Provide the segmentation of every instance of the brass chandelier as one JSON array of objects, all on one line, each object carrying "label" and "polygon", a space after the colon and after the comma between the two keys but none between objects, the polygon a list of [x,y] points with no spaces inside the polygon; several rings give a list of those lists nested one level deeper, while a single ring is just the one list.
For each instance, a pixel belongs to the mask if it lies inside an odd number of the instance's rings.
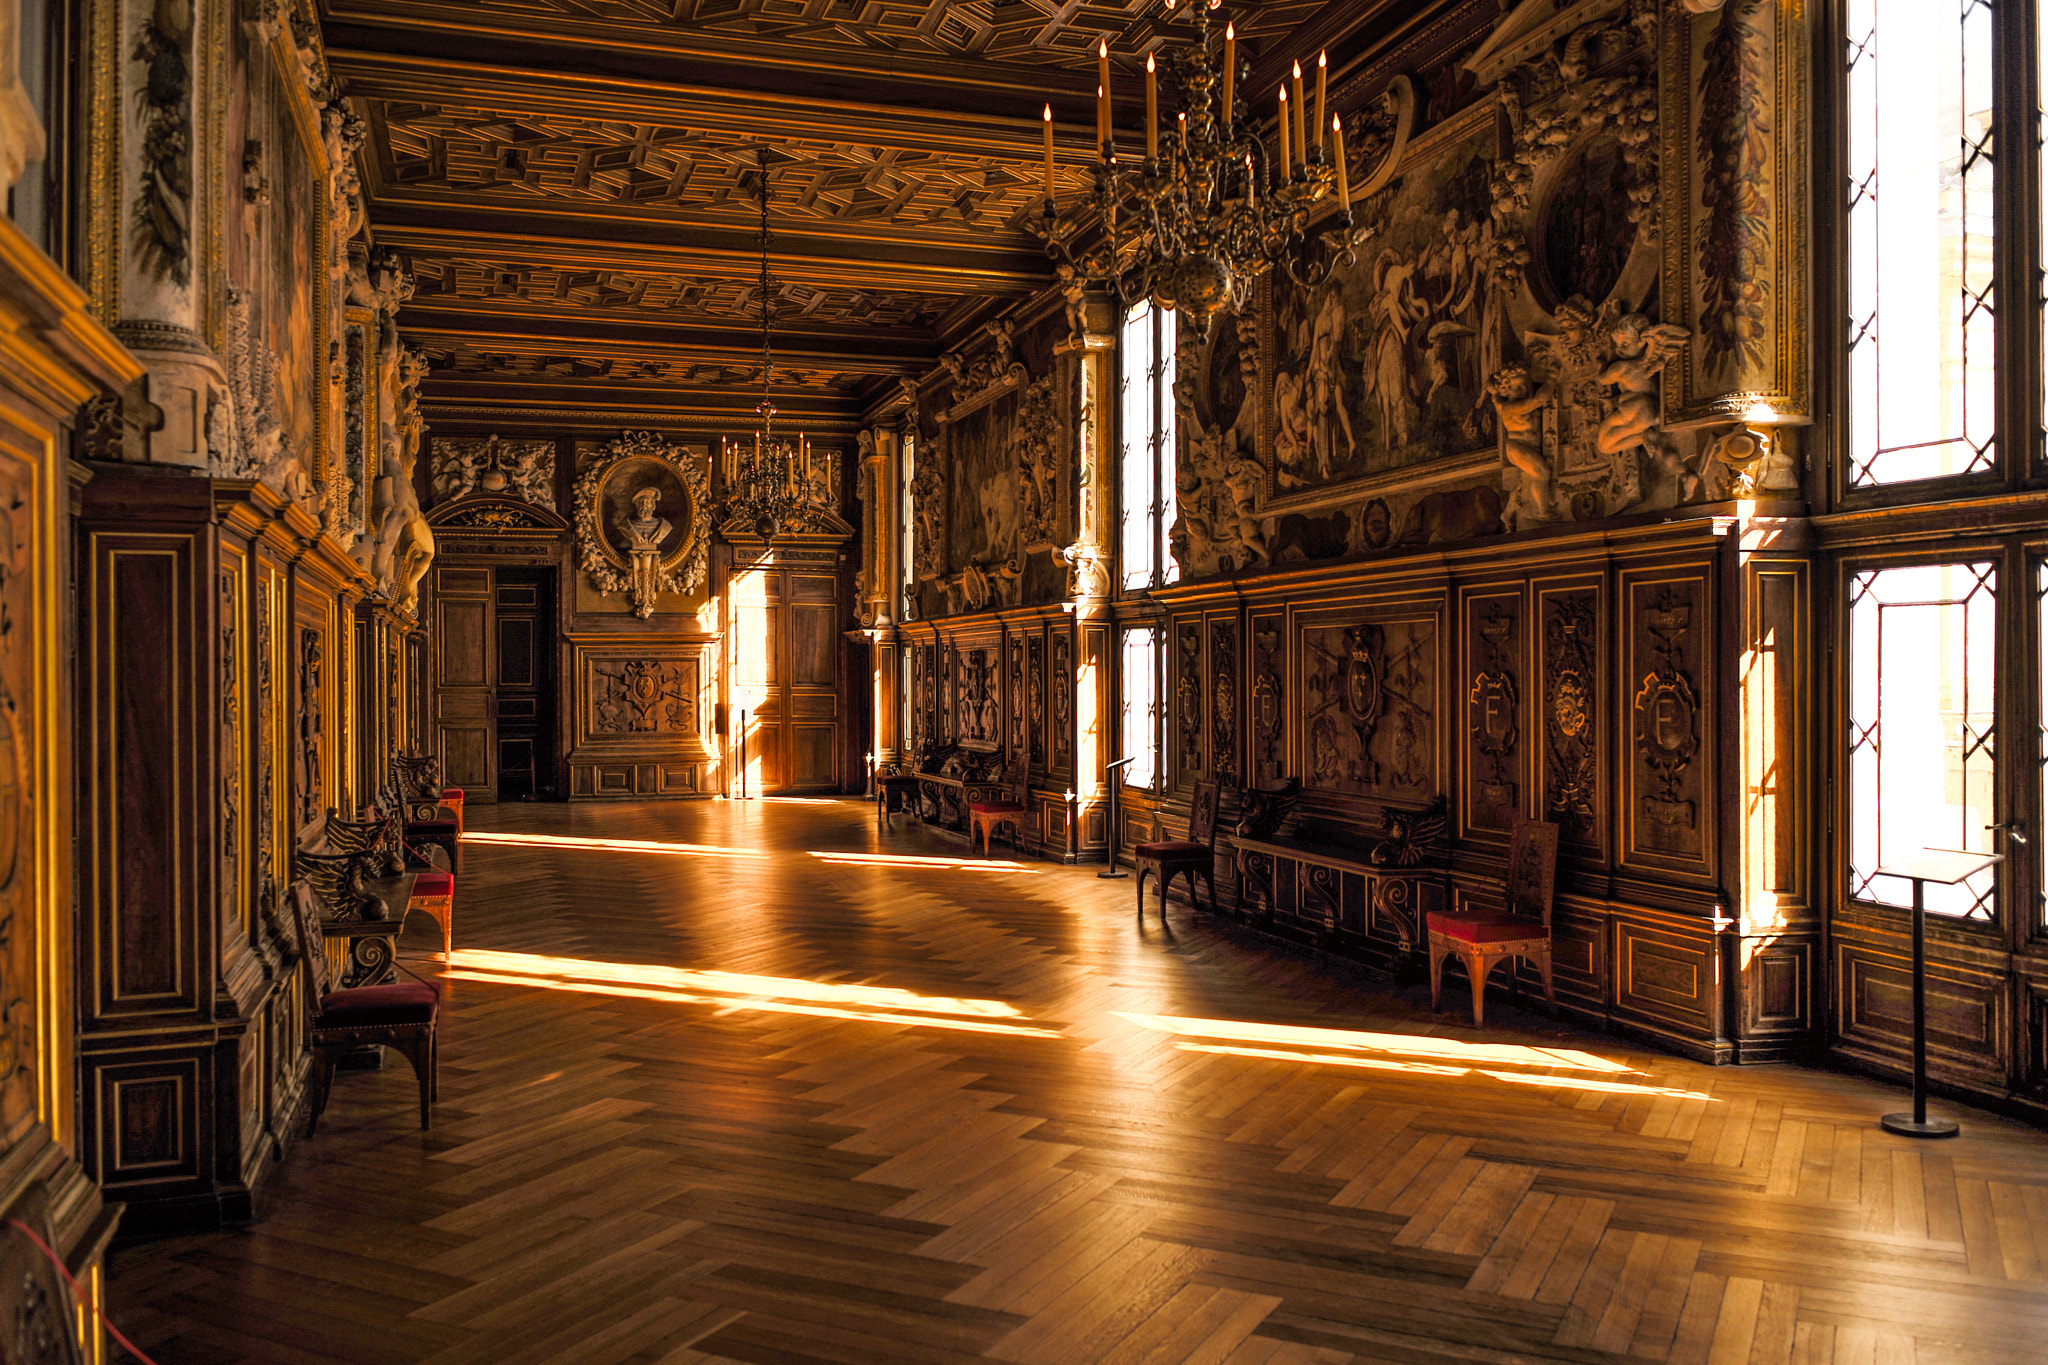
[{"label": "brass chandelier", "polygon": [[761,322],[761,376],[763,399],[756,409],[761,421],[750,448],[728,439],[722,441],[721,470],[725,487],[720,519],[727,524],[737,522],[752,529],[765,543],[782,534],[803,531],[815,521],[816,501],[812,487],[812,454],[810,444],[800,431],[795,446],[775,436],[772,423],[777,411],[772,399],[772,297],[769,267],[769,190],[767,148],[757,148],[757,184],[760,212],[759,245],[760,249],[759,288]]},{"label": "brass chandelier", "polygon": [[[1327,54],[1318,59],[1311,118],[1300,63],[1280,90],[1275,156],[1239,116],[1236,88],[1239,74],[1234,24],[1227,24],[1217,53],[1211,41],[1211,12],[1221,0],[1192,0],[1184,6],[1195,29],[1191,44],[1146,59],[1146,146],[1143,160],[1119,160],[1111,124],[1109,54],[1106,38],[1098,44],[1097,141],[1092,208],[1102,231],[1077,250],[1084,212],[1061,219],[1054,207],[1052,107],[1044,112],[1045,182],[1039,229],[1049,255],[1080,280],[1111,285],[1126,307],[1142,298],[1185,312],[1206,326],[1223,306],[1244,307],[1254,279],[1276,266],[1305,288],[1321,283],[1335,266],[1353,259],[1352,219],[1341,120],[1325,118]],[[1168,138],[1160,138],[1158,84],[1162,64],[1185,104]],[[1307,236],[1311,211],[1334,195],[1338,211],[1313,242]],[[1176,0],[1164,0],[1170,17]]]}]

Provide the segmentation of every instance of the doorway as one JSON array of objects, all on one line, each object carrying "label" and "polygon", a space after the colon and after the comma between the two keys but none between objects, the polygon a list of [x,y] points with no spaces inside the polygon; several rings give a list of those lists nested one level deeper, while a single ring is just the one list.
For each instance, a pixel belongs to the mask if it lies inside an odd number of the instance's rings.
[{"label": "doorway", "polygon": [[436,568],[434,730],[445,781],[464,790],[468,801],[556,799],[559,795],[556,708],[557,569],[554,565],[442,566]]},{"label": "doorway", "polygon": [[[732,719],[729,762],[739,769],[744,741],[744,785],[751,794],[833,792],[841,789],[840,755],[845,717],[842,704],[838,577],[833,571],[764,566],[735,571],[727,597]],[[738,795],[742,784],[734,782],[731,794]]]}]

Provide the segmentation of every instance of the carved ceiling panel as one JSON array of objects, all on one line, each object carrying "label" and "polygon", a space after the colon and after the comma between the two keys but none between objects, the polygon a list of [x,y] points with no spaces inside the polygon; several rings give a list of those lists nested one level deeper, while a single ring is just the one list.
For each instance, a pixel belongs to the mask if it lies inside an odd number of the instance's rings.
[{"label": "carved ceiling panel", "polygon": [[[632,30],[658,46],[687,46],[692,39],[715,38],[861,54],[984,60],[1027,66],[1092,67],[1097,41],[1106,36],[1119,53],[1145,53],[1167,40],[1165,15],[1157,0],[1099,0],[1085,5],[1069,0],[469,0],[461,7],[482,23],[546,31],[567,26]],[[1322,7],[1323,0],[1238,0],[1228,8],[1242,35],[1251,42],[1288,32]],[[426,7],[403,0],[358,0],[331,5],[331,14],[386,18],[410,15]]]},{"label": "carved ceiling panel", "polygon": [[[443,259],[413,254],[404,265],[415,281],[414,304],[452,302],[519,308],[570,309],[614,316],[649,316],[755,326],[761,317],[758,281],[742,277],[716,277],[530,264],[470,258]],[[823,287],[778,280],[772,283],[771,314],[777,329],[816,326],[930,329],[961,301],[961,295]]]},{"label": "carved ceiling panel", "polygon": [[[605,382],[611,384],[757,388],[760,382],[758,364],[744,359],[725,364],[678,358],[575,352],[568,348],[512,348],[461,337],[413,333],[413,339],[428,358],[436,378],[499,376],[516,380]],[[778,365],[773,373],[776,389],[830,389],[853,378],[825,369],[791,369]]]},{"label": "carved ceiling panel", "polygon": [[[438,190],[531,204],[569,203],[725,219],[752,226],[759,215],[754,183],[758,138],[704,130],[456,104],[433,104],[372,99],[362,101],[377,132],[375,151],[381,191]],[[798,139],[769,140],[773,219],[777,225],[876,226],[928,235],[1021,231],[1016,220],[1039,205],[1043,176],[1036,161],[1007,162],[971,155]],[[1089,182],[1077,168],[1061,167],[1058,182],[1061,194],[1082,194]]]}]

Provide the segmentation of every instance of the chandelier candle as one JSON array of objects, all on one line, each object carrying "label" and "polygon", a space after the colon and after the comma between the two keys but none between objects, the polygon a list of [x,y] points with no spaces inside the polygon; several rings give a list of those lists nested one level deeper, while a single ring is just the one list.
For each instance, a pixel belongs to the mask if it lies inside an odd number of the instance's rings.
[{"label": "chandelier candle", "polygon": [[[1049,188],[1034,223],[1051,257],[1083,282],[1109,288],[1126,307],[1145,298],[1207,329],[1225,307],[1245,309],[1257,278],[1276,267],[1305,289],[1320,286],[1335,265],[1355,259],[1356,232],[1337,183],[1320,111],[1314,140],[1309,137],[1305,74],[1296,62],[1279,82],[1278,146],[1264,142],[1264,128],[1236,116],[1237,51],[1234,24],[1212,36],[1212,3],[1144,5],[1160,18],[1145,56],[1145,155],[1119,158],[1114,147],[1107,38],[1098,39],[1097,149],[1091,160],[1092,194],[1062,210]],[[1159,135],[1161,86],[1179,104],[1164,140]],[[1327,58],[1318,64],[1317,99],[1327,113]]]},{"label": "chandelier candle", "polygon": [[1234,21],[1226,24],[1223,54],[1221,122],[1227,133],[1234,121],[1234,91],[1237,62]]},{"label": "chandelier candle", "polygon": [[1054,176],[1054,134],[1051,109],[1049,103],[1044,107],[1043,119],[1044,141],[1044,196],[1049,205],[1055,198]]},{"label": "chandelier candle", "polygon": [[1279,89],[1278,103],[1279,111],[1277,123],[1279,157],[1282,181],[1292,180],[1292,162],[1290,154],[1288,123],[1288,95],[1284,82]]},{"label": "chandelier candle", "polygon": [[1110,89],[1109,59],[1106,38],[1102,38],[1098,44],[1099,80],[1098,85],[1098,143],[1102,150],[1101,155],[1108,157],[1111,144]]},{"label": "chandelier candle", "polygon": [[1298,61],[1292,66],[1293,108],[1295,123],[1295,143],[1300,158],[1305,166],[1309,160],[1309,149],[1306,135],[1306,102],[1303,92],[1303,74]]},{"label": "chandelier candle", "polygon": [[1146,64],[1146,128],[1148,160],[1156,161],[1158,156],[1157,78],[1155,57],[1148,53]]},{"label": "chandelier candle", "polygon": [[1348,169],[1346,161],[1340,117],[1332,116],[1331,123],[1334,140],[1334,151],[1336,166],[1338,203],[1347,213],[1350,208],[1350,197],[1348,183]]},{"label": "chandelier candle", "polygon": [[1314,112],[1314,126],[1318,129],[1317,147],[1320,152],[1325,145],[1325,132],[1328,126],[1325,120],[1326,106],[1327,71],[1327,51],[1318,54]]}]

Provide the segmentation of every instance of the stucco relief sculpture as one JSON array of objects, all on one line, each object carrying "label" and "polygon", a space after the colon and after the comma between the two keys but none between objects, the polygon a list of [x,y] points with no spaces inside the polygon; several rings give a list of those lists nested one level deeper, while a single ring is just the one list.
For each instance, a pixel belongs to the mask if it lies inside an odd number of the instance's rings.
[{"label": "stucco relief sculpture", "polygon": [[1657,324],[1612,299],[1598,306],[1576,297],[1556,308],[1553,331],[1531,331],[1522,338],[1529,363],[1511,363],[1489,379],[1488,390],[1500,422],[1502,455],[1510,496],[1504,519],[1514,526],[1609,516],[1640,505],[1670,507],[1699,494],[1701,480],[1660,425],[1659,390],[1663,368],[1690,337],[1686,328]]},{"label": "stucco relief sculpture", "polygon": [[651,618],[661,594],[693,594],[707,582],[709,541],[707,457],[643,432],[630,433],[588,456],[575,487],[576,533],[581,567],[602,594],[624,594],[637,618]]},{"label": "stucco relief sculpture", "polygon": [[1017,460],[1016,487],[1019,548],[1028,551],[1054,548],[1059,539],[1060,504],[1059,453],[1057,445],[1057,425],[1051,380],[1049,376],[1026,388],[1009,439]]},{"label": "stucco relief sculpture", "polygon": [[1268,561],[1270,521],[1258,507],[1265,485],[1265,468],[1256,458],[1258,332],[1250,318],[1220,325],[1206,347],[1183,343],[1177,362],[1175,393],[1177,422],[1185,437],[1176,467],[1176,518],[1168,537],[1176,562],[1191,576],[1237,571]]},{"label": "stucco relief sculpture", "polygon": [[443,438],[435,440],[432,481],[436,506],[473,494],[513,498],[554,511],[555,445],[550,440],[509,440],[493,435],[485,438]]},{"label": "stucco relief sculpture", "polygon": [[912,502],[913,530],[913,568],[915,578],[921,581],[932,581],[944,576],[946,555],[946,481],[944,476],[945,444],[942,435],[929,440],[919,451],[909,492]]}]

